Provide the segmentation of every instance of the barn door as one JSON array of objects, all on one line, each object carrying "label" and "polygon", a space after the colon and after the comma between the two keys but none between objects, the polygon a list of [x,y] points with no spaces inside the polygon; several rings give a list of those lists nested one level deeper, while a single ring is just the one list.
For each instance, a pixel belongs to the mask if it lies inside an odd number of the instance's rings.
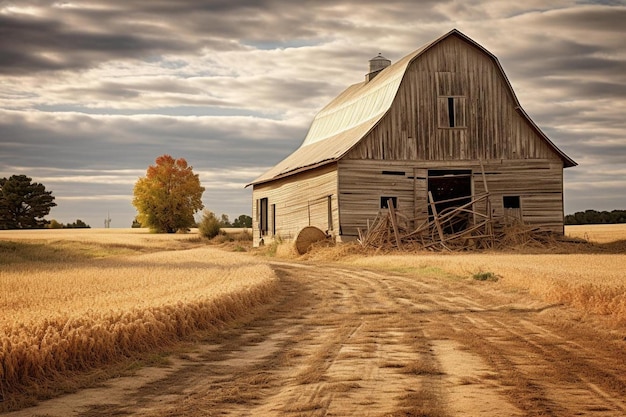
[{"label": "barn door", "polygon": [[[439,215],[447,213],[471,201],[472,192],[471,175],[471,170],[428,170],[428,190],[432,195],[435,202],[435,207]],[[469,226],[471,219],[469,213],[461,213],[452,221],[444,222],[444,233],[450,234],[459,232],[465,229]],[[429,205],[429,216],[433,215],[432,210]]]}]

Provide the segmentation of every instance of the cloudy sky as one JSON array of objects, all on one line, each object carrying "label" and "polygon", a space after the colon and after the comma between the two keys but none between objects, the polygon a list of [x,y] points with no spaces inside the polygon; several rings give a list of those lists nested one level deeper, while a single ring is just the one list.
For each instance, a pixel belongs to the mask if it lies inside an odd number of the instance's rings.
[{"label": "cloudy sky", "polygon": [[626,209],[626,1],[528,0],[524,1],[486,0],[298,0],[94,0],[88,1],[0,0],[0,178],[23,173],[53,191],[57,205],[46,218],[68,223],[81,218],[93,227],[102,227],[109,213],[114,227],[129,227],[136,213],[131,204],[133,185],[160,154],[186,158],[206,189],[203,200],[207,209],[234,217],[251,212],[251,191],[244,186],[300,146],[315,113],[350,84],[362,81],[370,59],[380,52],[393,62],[456,27],[498,57],[524,109],[552,141],[580,165],[565,171],[565,213],[592,208],[599,210]]}]

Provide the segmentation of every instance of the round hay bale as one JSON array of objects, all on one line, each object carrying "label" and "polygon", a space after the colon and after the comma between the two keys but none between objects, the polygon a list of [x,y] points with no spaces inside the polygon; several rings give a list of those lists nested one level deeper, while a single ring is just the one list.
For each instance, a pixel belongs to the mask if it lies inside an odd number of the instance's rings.
[{"label": "round hay bale", "polygon": [[305,254],[313,243],[326,239],[326,235],[323,231],[316,227],[312,226],[307,226],[302,229],[298,234],[295,241],[295,245],[297,252],[301,255]]}]

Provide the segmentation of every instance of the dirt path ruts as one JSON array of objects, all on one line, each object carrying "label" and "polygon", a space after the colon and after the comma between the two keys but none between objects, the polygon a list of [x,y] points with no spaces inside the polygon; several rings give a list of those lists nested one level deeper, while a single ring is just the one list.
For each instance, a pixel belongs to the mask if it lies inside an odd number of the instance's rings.
[{"label": "dirt path ruts", "polygon": [[565,308],[546,305],[521,295],[494,290],[493,285],[432,277],[416,278],[340,267],[286,263],[273,264],[282,281],[283,292],[277,302],[250,324],[226,331],[216,339],[198,345],[194,352],[176,357],[169,368],[146,368],[133,377],[114,380],[103,387],[52,400],[10,416],[116,416],[129,415],[154,416],[421,416],[626,416],[626,342],[604,338],[586,326],[567,324]]}]

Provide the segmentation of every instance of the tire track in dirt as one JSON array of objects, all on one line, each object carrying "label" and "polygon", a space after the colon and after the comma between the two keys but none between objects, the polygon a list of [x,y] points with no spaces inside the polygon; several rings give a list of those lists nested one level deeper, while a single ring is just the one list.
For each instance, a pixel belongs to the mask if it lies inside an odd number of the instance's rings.
[{"label": "tire track in dirt", "polygon": [[597,337],[598,333],[583,326],[562,325],[567,312],[562,307],[546,305],[522,295],[498,291],[488,283],[423,276],[418,278],[340,266],[277,262],[272,265],[281,279],[282,293],[277,295],[276,302],[247,322],[199,342],[192,351],[173,357],[171,367],[150,373],[151,368],[140,371],[148,375],[121,390],[114,380],[83,401],[72,400],[70,396],[44,403],[29,414],[14,414],[10,417],[33,415],[90,417],[124,415],[151,416],[440,416],[618,416],[626,413],[626,342]]}]

